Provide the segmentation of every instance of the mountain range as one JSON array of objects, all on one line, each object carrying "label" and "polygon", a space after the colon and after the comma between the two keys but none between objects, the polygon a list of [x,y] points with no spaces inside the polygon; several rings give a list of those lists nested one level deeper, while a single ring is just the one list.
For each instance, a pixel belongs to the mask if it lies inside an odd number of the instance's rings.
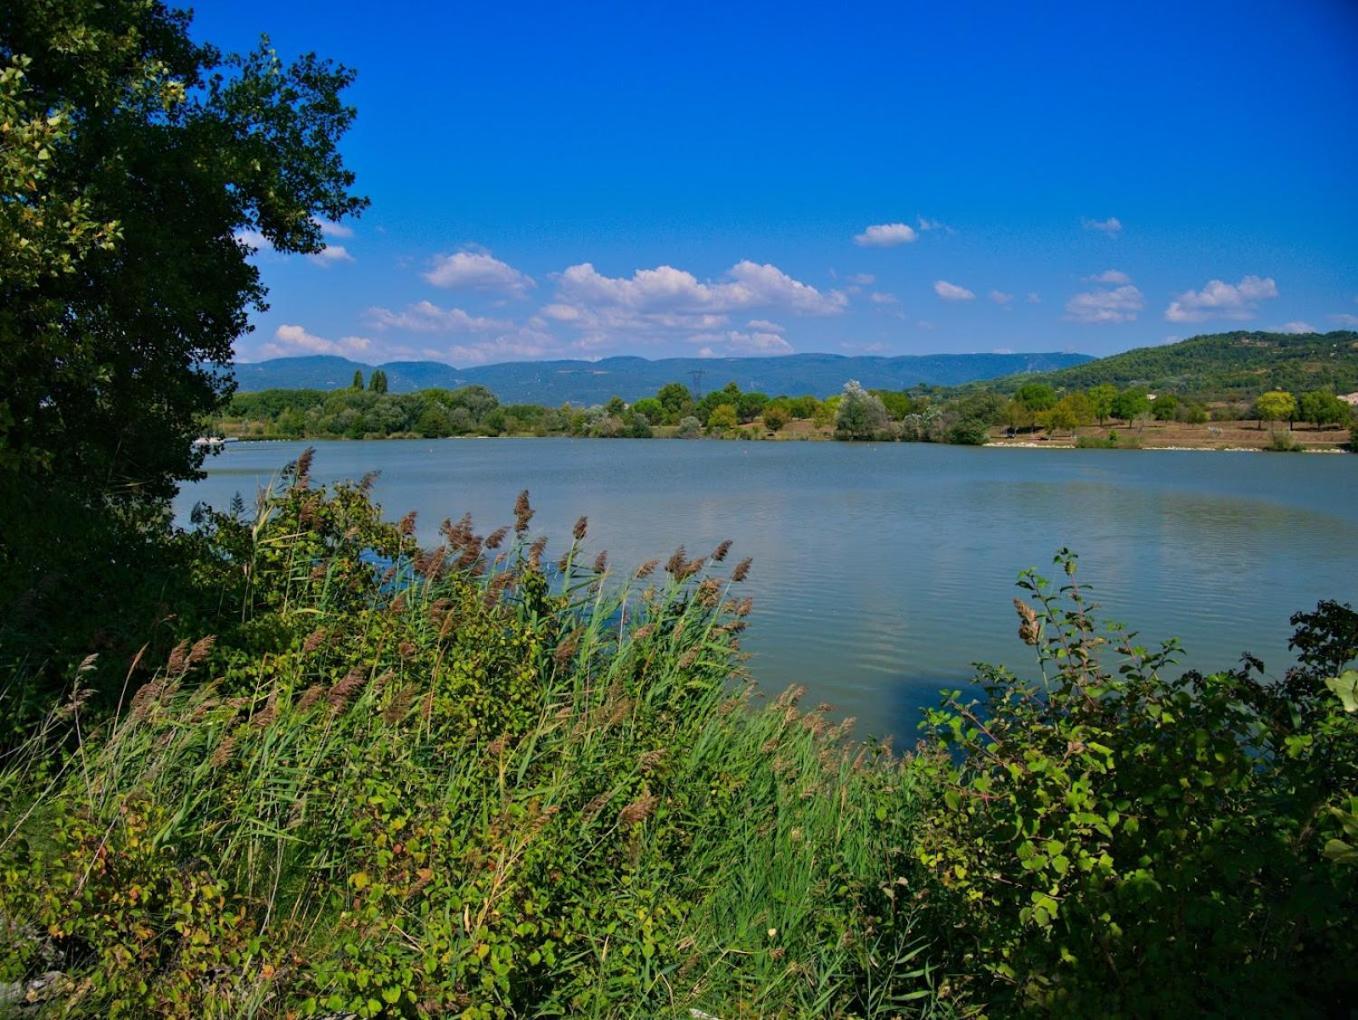
[{"label": "mountain range", "polygon": [[461,368],[434,361],[398,361],[372,365],[327,355],[280,358],[233,366],[239,390],[248,392],[269,389],[334,389],[350,385],[356,370],[366,378],[378,367],[387,374],[389,392],[407,392],[429,388],[454,388],[478,384],[492,391],[502,403],[593,405],[618,396],[629,402],[654,393],[663,385],[678,381],[705,392],[734,381],[745,391],[826,397],[838,392],[847,380],[856,379],[866,387],[897,390],[922,384],[949,386],[1021,373],[1047,372],[1079,365],[1094,359],[1081,353],[1042,353],[932,355],[888,357],[809,354],[743,358],[678,358],[651,360],[638,357],[613,357],[595,361],[569,360],[507,363]]}]

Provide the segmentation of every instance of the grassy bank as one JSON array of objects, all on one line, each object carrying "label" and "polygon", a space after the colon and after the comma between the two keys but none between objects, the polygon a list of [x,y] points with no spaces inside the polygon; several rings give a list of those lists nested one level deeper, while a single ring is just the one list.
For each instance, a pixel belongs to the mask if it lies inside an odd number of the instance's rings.
[{"label": "grassy bank", "polygon": [[468,519],[445,522],[438,550],[417,548],[411,519],[385,524],[362,484],[317,490],[304,457],[255,515],[214,514],[201,524],[200,589],[215,599],[214,631],[185,634],[169,651],[74,667],[71,689],[0,768],[0,1010],[86,1016],[714,1016],[1134,1015],[1254,1007],[1317,1016],[1350,996],[1357,869],[1346,863],[1358,776],[1358,720],[1325,685],[1358,651],[1358,615],[1331,602],[1297,618],[1300,664],[1276,685],[1251,668],[1171,680],[1174,646],[1153,650],[1098,620],[1066,553],[1060,589],[1027,575],[1017,605],[1021,639],[1036,656],[1035,680],[983,666],[975,700],[957,691],[926,719],[924,742],[904,757],[860,742],[788,693],[765,702],[744,677],[740,639],[750,608],[728,546],[618,572],[587,548],[586,521],[561,549],[534,535],[526,493],[511,525],[480,535]]}]

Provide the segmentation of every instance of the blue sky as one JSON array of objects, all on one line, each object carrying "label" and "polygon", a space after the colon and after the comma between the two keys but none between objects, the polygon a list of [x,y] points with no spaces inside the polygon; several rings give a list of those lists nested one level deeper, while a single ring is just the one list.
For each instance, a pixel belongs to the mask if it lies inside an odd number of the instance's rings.
[{"label": "blue sky", "polygon": [[326,351],[365,360],[436,359],[458,364],[560,357],[780,354],[792,351],[899,354],[1004,350],[1075,350],[1097,354],[1232,328],[1358,328],[1358,5],[1350,0],[1100,4],[374,4],[203,0],[194,32],[226,48],[247,48],[265,31],[285,58],[310,49],[356,67],[358,120],[343,148],[372,209],[331,235],[325,258],[258,253],[272,303],[237,349],[243,359]]}]

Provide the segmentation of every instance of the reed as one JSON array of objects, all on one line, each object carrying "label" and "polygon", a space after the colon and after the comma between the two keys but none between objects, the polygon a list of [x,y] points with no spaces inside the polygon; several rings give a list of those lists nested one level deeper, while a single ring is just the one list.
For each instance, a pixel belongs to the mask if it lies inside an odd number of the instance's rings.
[{"label": "reed", "polygon": [[308,457],[246,522],[217,516],[207,531],[226,566],[250,575],[224,611],[242,622],[236,630],[179,645],[124,711],[100,721],[53,715],[0,775],[0,987],[42,971],[59,975],[40,991],[50,1007],[83,1015],[168,1016],[412,1015],[548,1015],[891,1016],[945,1012],[902,878],[916,803],[909,771],[884,749],[858,746],[790,696],[763,707],[741,669],[739,584],[749,561],[724,578],[678,550],[661,586],[608,578],[605,560],[573,555],[586,537],[582,518],[561,571],[544,572],[527,493],[515,505],[511,545],[496,555],[509,529],[479,540],[468,517],[445,526],[446,554],[418,550],[411,521],[383,524],[363,485],[324,490],[310,482]]}]

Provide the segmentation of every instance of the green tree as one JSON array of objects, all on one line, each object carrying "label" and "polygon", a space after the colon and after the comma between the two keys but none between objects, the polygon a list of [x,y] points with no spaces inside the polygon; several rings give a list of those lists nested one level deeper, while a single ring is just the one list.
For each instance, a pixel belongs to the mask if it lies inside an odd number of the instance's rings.
[{"label": "green tree", "polygon": [[739,423],[738,413],[735,405],[730,403],[723,403],[715,406],[708,415],[707,426],[709,431],[716,432],[723,431],[735,428]]},{"label": "green tree", "polygon": [[385,371],[381,369],[375,369],[371,374],[368,385],[368,389],[372,392],[379,394],[386,394],[388,391],[388,381]]},{"label": "green tree", "polygon": [[737,409],[741,397],[741,393],[738,386],[735,382],[731,382],[721,389],[712,391],[706,394],[698,403],[695,410],[698,417],[707,424],[712,412],[719,406],[723,404],[728,404]]},{"label": "green tree", "polygon": [[888,424],[887,411],[880,398],[864,390],[856,380],[850,380],[843,388],[835,420],[835,430],[836,438],[851,440],[867,440],[879,437]]},{"label": "green tree", "polygon": [[915,404],[910,395],[902,391],[872,390],[872,394],[881,400],[891,420],[899,421],[915,411]]},{"label": "green tree", "polygon": [[1014,398],[1029,411],[1034,412],[1046,411],[1055,406],[1058,398],[1054,389],[1048,384],[1037,382],[1028,382],[1019,387]]},{"label": "green tree", "polygon": [[360,369],[356,369],[351,384],[351,389],[358,390],[364,390],[364,380],[362,371]]},{"label": "green tree", "polygon": [[431,402],[425,408],[418,419],[414,430],[426,438],[437,438],[451,435],[454,431],[448,410],[443,404],[436,402]]},{"label": "green tree", "polygon": [[1002,420],[1011,430],[1030,429],[1034,426],[1036,418],[1033,411],[1017,399],[1010,399],[1003,408]]},{"label": "green tree", "polygon": [[1114,403],[1118,394],[1116,387],[1110,384],[1101,384],[1090,388],[1087,392],[1093,413],[1099,425],[1103,425],[1112,413]]},{"label": "green tree", "polygon": [[1129,388],[1118,393],[1112,404],[1111,412],[1114,417],[1126,421],[1129,425],[1135,420],[1149,413],[1151,408],[1151,402],[1145,389]]},{"label": "green tree", "polygon": [[657,398],[648,397],[636,401],[632,406],[632,411],[645,417],[650,425],[660,425],[666,420],[666,411],[663,405]]},{"label": "green tree", "polygon": [[752,422],[759,417],[769,400],[767,394],[756,392],[747,392],[740,395],[736,405],[739,418],[742,423]]},{"label": "green tree", "polygon": [[1171,393],[1161,393],[1153,402],[1152,412],[1155,419],[1159,421],[1168,421],[1175,420],[1180,406],[1177,396]]},{"label": "green tree", "polygon": [[290,438],[301,438],[304,434],[306,423],[304,416],[298,409],[291,407],[286,407],[278,416],[275,423],[276,430],[279,435]]},{"label": "green tree", "polygon": [[607,403],[604,407],[605,413],[614,417],[620,418],[627,412],[627,406],[620,396],[614,395]]},{"label": "green tree", "polygon": [[775,432],[779,431],[787,424],[790,419],[789,413],[783,405],[776,403],[772,403],[765,408],[762,416],[765,425],[770,431]]},{"label": "green tree", "polygon": [[1312,390],[1302,394],[1298,402],[1298,417],[1319,427],[1327,425],[1342,425],[1348,422],[1352,413],[1348,404],[1341,400],[1330,390]]},{"label": "green tree", "polygon": [[1279,390],[1262,393],[1255,401],[1254,412],[1261,429],[1264,421],[1290,421],[1295,417],[1297,410],[1297,402],[1290,392]]},{"label": "green tree", "polygon": [[656,398],[665,410],[665,422],[672,424],[677,422],[692,411],[694,404],[692,394],[686,386],[676,382],[667,384],[658,391]]},{"label": "green tree", "polygon": [[[59,551],[71,549],[87,592],[102,583],[88,563],[105,558],[97,536],[106,535],[113,560],[135,578],[146,565],[134,562],[153,544],[178,481],[197,476],[204,452],[192,444],[206,418],[230,396],[232,343],[249,329],[249,309],[262,308],[266,292],[242,235],[254,234],[282,253],[313,253],[324,249],[320,223],[356,214],[367,202],[349,193],[354,179],[342,164],[337,144],[355,115],[340,97],[354,75],[310,54],[288,66],[265,41],[254,52],[231,58],[189,35],[190,16],[150,0],[8,0],[0,10],[0,390],[0,569],[9,581],[0,599],[25,591],[37,575],[60,578]],[[26,603],[40,615],[51,606],[40,599]],[[106,581],[121,596],[125,579]]]},{"label": "green tree", "polygon": [[1065,429],[1072,432],[1079,426],[1089,424],[1094,418],[1094,412],[1090,399],[1083,393],[1075,392],[1064,395],[1046,414],[1049,427],[1054,430]]}]

